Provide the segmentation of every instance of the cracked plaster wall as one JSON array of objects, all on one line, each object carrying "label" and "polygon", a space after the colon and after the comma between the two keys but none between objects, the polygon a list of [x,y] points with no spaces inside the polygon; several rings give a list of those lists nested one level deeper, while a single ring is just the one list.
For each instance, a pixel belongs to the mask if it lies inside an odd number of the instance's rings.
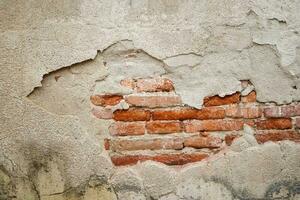
[{"label": "cracked plaster wall", "polygon": [[[287,103],[300,100],[300,40],[299,36],[300,26],[299,14],[300,2],[296,0],[232,0],[182,1],[178,0],[70,1],[37,1],[1,0],[0,5],[0,49],[0,93],[1,109],[0,160],[1,178],[0,189],[7,198],[18,199],[64,199],[88,199],[87,195],[96,195],[100,199],[143,199],[147,198],[162,199],[200,199],[209,194],[211,199],[217,199],[221,196],[228,199],[259,199],[268,198],[268,191],[275,191],[285,186],[289,197],[299,195],[299,151],[299,145],[289,142],[251,147],[241,152],[229,152],[227,156],[179,169],[148,162],[124,170],[124,179],[116,180],[119,169],[113,167],[103,148],[102,139],[110,122],[96,120],[90,114],[89,95],[110,91],[126,93],[126,88],[121,90],[115,86],[122,79],[128,77],[146,77],[161,75],[171,79],[174,83],[176,90],[186,104],[201,108],[203,97],[217,94],[221,96],[240,91],[239,80],[250,80],[255,87],[258,101],[265,102]],[[96,177],[97,183],[91,183],[91,177]],[[132,181],[127,177],[135,177]]]}]

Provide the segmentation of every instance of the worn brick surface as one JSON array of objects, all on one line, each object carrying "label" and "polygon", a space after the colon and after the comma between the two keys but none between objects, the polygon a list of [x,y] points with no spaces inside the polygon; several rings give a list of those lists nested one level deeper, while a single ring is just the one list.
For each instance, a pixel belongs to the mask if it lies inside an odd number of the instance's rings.
[{"label": "worn brick surface", "polygon": [[150,95],[140,95],[136,94],[138,95],[129,95],[125,97],[126,102],[132,105],[136,106],[153,108],[157,107],[161,107],[176,106],[181,104],[181,100],[179,96],[170,94],[171,95],[154,95],[156,94]]},{"label": "worn brick surface", "polygon": [[151,134],[163,134],[172,133],[181,132],[183,130],[181,122],[167,121],[151,121],[153,122],[149,122],[146,124],[147,132]]},{"label": "worn brick surface", "polygon": [[147,79],[137,79],[136,86],[138,92],[169,92],[174,90],[173,84],[171,80],[164,78],[149,78]]},{"label": "worn brick surface", "polygon": [[230,131],[239,130],[243,129],[243,124],[245,123],[241,120],[206,120],[202,121],[194,120],[190,120],[192,121],[188,121],[184,122],[186,132],[190,132],[209,131]]},{"label": "worn brick surface", "polygon": [[257,131],[257,134],[256,132],[255,137],[259,143],[264,143],[270,141],[277,142],[275,141],[289,140],[297,142],[300,142],[300,133],[295,132],[297,131],[277,130],[273,130],[271,131]]},{"label": "worn brick surface", "polygon": [[112,106],[118,104],[123,98],[123,96],[114,94],[107,94],[105,95],[94,95],[90,97],[91,102],[95,105],[98,106],[109,106],[107,105]]},{"label": "worn brick surface", "polygon": [[216,95],[217,96],[205,97],[204,100],[204,106],[218,106],[222,105],[235,104],[240,102],[240,93],[236,93],[231,95],[226,95],[225,97],[221,97]]},{"label": "worn brick surface", "polygon": [[132,135],[143,135],[145,132],[145,122],[116,122],[112,124],[109,129],[110,134],[115,135],[121,136]]},{"label": "worn brick surface", "polygon": [[230,106],[230,107],[226,109],[226,115],[227,117],[240,118],[260,118],[262,115],[262,110],[261,108],[257,106],[253,107],[246,107],[248,108],[237,106],[238,105],[234,106]]},{"label": "worn brick surface", "polygon": [[109,119],[113,118],[113,112],[110,108],[100,107],[93,107],[91,113],[92,111],[92,114],[96,117],[100,119]]},{"label": "worn brick surface", "polygon": [[292,120],[287,118],[276,118],[276,119],[258,120],[256,123],[257,129],[288,129],[292,128]]},{"label": "worn brick surface", "polygon": [[292,105],[280,106],[276,106],[268,107],[264,109],[264,113],[265,117],[272,118],[287,118],[295,116],[300,116],[300,104],[296,104],[298,105]]},{"label": "worn brick surface", "polygon": [[151,115],[150,111],[141,109],[129,109],[127,110],[116,110],[113,114],[113,119],[117,121],[146,121],[150,120],[151,116]]},{"label": "worn brick surface", "polygon": [[217,148],[221,146],[222,142],[223,141],[219,138],[213,137],[207,137],[195,136],[197,137],[192,137],[185,139],[184,144],[185,147],[202,148]]},{"label": "worn brick surface", "polygon": [[188,108],[180,107],[182,108],[168,109],[153,110],[152,116],[153,120],[179,120],[198,119],[221,119],[225,117],[225,112],[223,108],[217,108],[213,107],[200,109]]},{"label": "worn brick surface", "polygon": [[200,161],[209,156],[205,153],[178,153],[176,154],[159,154],[154,156],[144,155],[115,155],[111,157],[112,162],[117,166],[127,165],[131,165],[135,164],[140,161],[152,160],[164,163],[168,165],[182,165],[188,163]]}]

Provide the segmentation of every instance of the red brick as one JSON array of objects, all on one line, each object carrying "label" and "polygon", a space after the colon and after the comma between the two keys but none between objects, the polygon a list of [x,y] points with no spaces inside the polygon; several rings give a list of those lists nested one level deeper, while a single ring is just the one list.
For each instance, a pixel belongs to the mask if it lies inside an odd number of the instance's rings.
[{"label": "red brick", "polygon": [[116,110],[113,114],[113,119],[117,121],[146,121],[150,120],[151,116],[151,115],[150,111],[145,110],[141,109],[130,109],[126,110]]},{"label": "red brick", "polygon": [[136,87],[138,92],[169,92],[174,90],[173,84],[171,80],[164,78],[149,78],[147,79],[137,79]]},{"label": "red brick", "polygon": [[206,120],[202,121],[192,120],[193,121],[188,121],[184,123],[186,132],[190,132],[209,131],[227,131],[242,130],[244,122],[241,120]]},{"label": "red brick", "polygon": [[163,163],[169,165],[181,165],[189,163],[194,162],[200,161],[208,157],[208,154],[204,153],[178,153],[176,154],[161,154],[153,156],[145,155],[117,155],[111,156],[111,159],[114,164],[114,165],[118,166],[127,165],[133,165],[140,161],[141,162],[148,160],[151,160]]},{"label": "red brick", "polygon": [[229,147],[231,145],[234,140],[235,139],[239,137],[240,136],[236,135],[230,134],[232,135],[226,135],[225,138],[225,142]]},{"label": "red brick", "polygon": [[125,97],[126,102],[132,105],[142,107],[151,107],[149,108],[161,107],[176,106],[181,104],[181,100],[179,96],[175,95],[169,95],[161,94],[159,95],[129,95]]},{"label": "red brick", "polygon": [[217,148],[221,146],[222,142],[223,141],[219,138],[213,137],[205,137],[197,136],[195,137],[188,138],[184,141],[184,145],[185,147],[202,148]]},{"label": "red brick", "polygon": [[111,106],[116,105],[123,99],[123,96],[114,94],[107,94],[105,95],[92,95],[90,98],[91,101],[94,105],[99,106],[109,106],[107,105]]},{"label": "red brick", "polygon": [[154,110],[152,113],[152,119],[155,120],[179,120],[198,119],[221,119],[225,117],[225,112],[223,108],[217,108],[215,107],[199,109],[190,108],[186,108],[182,107],[183,108],[170,109],[166,109]]},{"label": "red brick", "polygon": [[173,149],[178,150],[183,148],[183,141],[180,139],[160,139],[154,138],[156,139],[151,139],[125,140],[113,140],[111,143],[111,147],[112,151],[123,151],[142,150],[150,150],[169,149]]},{"label": "red brick", "polygon": [[300,118],[296,118],[295,124],[297,128],[300,128]]},{"label": "red brick", "polygon": [[200,161],[209,156],[205,153],[182,153],[180,154],[166,154],[154,156],[152,160],[159,162],[161,162],[168,165],[181,165],[189,163],[194,162]]},{"label": "red brick", "polygon": [[262,116],[262,109],[258,107],[242,107],[235,105],[237,106],[230,106],[230,107],[226,109],[226,115],[227,117],[240,118],[259,118]]},{"label": "red brick", "polygon": [[288,129],[292,128],[292,120],[287,118],[276,118],[276,119],[258,120],[256,123],[257,129]]},{"label": "red brick", "polygon": [[112,119],[113,117],[113,112],[110,108],[98,107],[93,107],[92,110],[92,114],[96,117],[100,119]]},{"label": "red brick", "polygon": [[204,106],[218,106],[222,105],[235,104],[240,102],[240,93],[238,92],[236,93],[231,95],[227,95],[223,97],[221,97],[217,95],[209,97],[205,97],[204,100]]},{"label": "red brick", "polygon": [[271,131],[258,131],[255,135],[256,140],[257,138],[258,143],[264,143],[270,141],[277,142],[275,141],[289,140],[297,142],[300,142],[300,133],[295,132],[295,131],[277,130],[273,130]]},{"label": "red brick", "polygon": [[244,96],[241,97],[241,102],[245,103],[249,103],[256,102],[256,92],[255,91],[251,91],[248,95]]},{"label": "red brick", "polygon": [[109,129],[110,134],[115,135],[121,136],[132,135],[143,135],[145,132],[145,122],[116,122],[110,126]]},{"label": "red brick", "polygon": [[264,109],[264,113],[265,117],[270,118],[287,118],[295,116],[300,115],[300,104],[296,104],[298,105],[291,105],[281,106],[277,106],[269,107]]},{"label": "red brick", "polygon": [[182,124],[179,122],[157,121],[153,121],[151,122],[147,122],[146,127],[148,133],[153,134],[163,134],[174,133],[181,132],[182,130]]},{"label": "red brick", "polygon": [[110,148],[110,140],[106,138],[105,140],[104,138],[104,146],[105,150],[109,150]]}]

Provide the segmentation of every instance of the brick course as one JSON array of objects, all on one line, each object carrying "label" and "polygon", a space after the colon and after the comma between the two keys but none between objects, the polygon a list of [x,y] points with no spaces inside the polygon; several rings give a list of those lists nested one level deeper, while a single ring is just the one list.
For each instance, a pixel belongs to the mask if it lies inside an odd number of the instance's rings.
[{"label": "brick course", "polygon": [[150,120],[151,116],[151,115],[150,111],[145,110],[141,109],[130,109],[126,110],[116,110],[113,114],[113,119],[117,121],[146,121]]},{"label": "brick course", "polygon": [[268,107],[264,109],[264,113],[265,117],[270,118],[288,118],[296,116],[300,116],[300,104],[296,104],[296,105],[276,106],[272,107]]},{"label": "brick course", "polygon": [[122,140],[118,139],[119,140],[113,140],[110,142],[111,150],[114,151],[123,151],[142,150],[149,150],[168,149],[173,149],[177,150],[183,148],[183,140],[181,139],[165,139],[159,138],[161,139],[130,139],[132,140],[126,139]]},{"label": "brick course", "polygon": [[222,142],[223,141],[219,138],[211,137],[206,137],[196,136],[198,137],[193,137],[189,138],[184,141],[184,145],[185,147],[202,148],[217,148],[221,146]]},{"label": "brick course", "polygon": [[200,121],[196,120],[192,120],[184,123],[186,132],[190,132],[209,131],[235,131],[240,130],[243,128],[244,122],[241,120],[206,120]]},{"label": "brick course", "polygon": [[186,108],[182,107],[184,108],[169,109],[159,110],[154,110],[152,114],[153,120],[179,120],[198,119],[221,119],[225,117],[225,110],[222,108],[204,108],[199,110],[199,109],[190,108]]},{"label": "brick course", "polygon": [[140,161],[140,162],[148,160],[151,160],[163,163],[169,165],[182,165],[188,163],[200,161],[208,157],[209,155],[205,153],[179,153],[175,154],[159,154],[154,156],[144,155],[114,155],[110,157],[112,161],[116,166],[131,165],[135,164]]},{"label": "brick course", "polygon": [[168,122],[164,121],[155,121],[151,122],[147,122],[146,127],[148,133],[151,134],[164,134],[180,132],[183,130],[181,122],[171,121]]},{"label": "brick course", "polygon": [[292,128],[292,121],[291,119],[281,118],[276,118],[278,119],[274,119],[260,120],[256,122],[257,129],[288,129]]}]

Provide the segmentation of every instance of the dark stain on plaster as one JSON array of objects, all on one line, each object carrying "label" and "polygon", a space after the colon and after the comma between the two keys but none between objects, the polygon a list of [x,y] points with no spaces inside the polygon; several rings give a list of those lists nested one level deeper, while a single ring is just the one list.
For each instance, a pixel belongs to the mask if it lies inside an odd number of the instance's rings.
[{"label": "dark stain on plaster", "polygon": [[300,181],[294,180],[281,181],[271,184],[266,191],[264,197],[262,198],[254,198],[252,194],[245,189],[246,190],[241,190],[239,191],[233,188],[233,186],[227,181],[217,177],[212,177],[214,178],[207,179],[207,182],[213,182],[218,184],[222,184],[227,190],[231,192],[232,195],[235,199],[244,200],[288,200],[293,199],[296,195],[300,195]]},{"label": "dark stain on plaster", "polygon": [[[300,181],[282,181],[280,182],[275,183],[271,185],[270,185],[265,195],[265,198],[269,200],[274,199],[290,199],[296,196],[296,195],[300,195]],[[285,192],[285,193],[282,192],[286,191]]]}]

